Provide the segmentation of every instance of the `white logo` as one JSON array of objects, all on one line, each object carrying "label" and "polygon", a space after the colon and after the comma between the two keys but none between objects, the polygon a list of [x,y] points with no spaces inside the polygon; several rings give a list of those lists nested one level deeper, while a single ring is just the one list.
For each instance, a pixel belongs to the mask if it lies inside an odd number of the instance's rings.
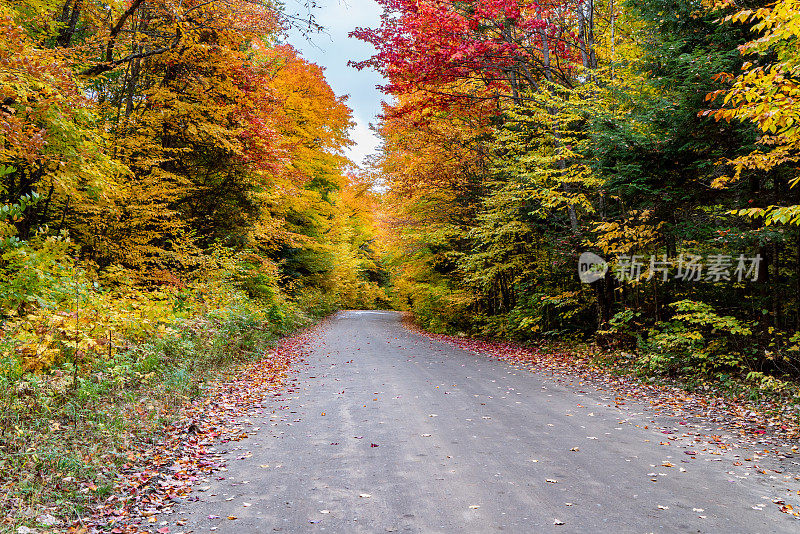
[{"label": "white logo", "polygon": [[608,270],[609,265],[604,259],[593,253],[589,252],[584,252],[579,256],[578,269],[579,277],[582,283],[592,283],[603,278]]}]

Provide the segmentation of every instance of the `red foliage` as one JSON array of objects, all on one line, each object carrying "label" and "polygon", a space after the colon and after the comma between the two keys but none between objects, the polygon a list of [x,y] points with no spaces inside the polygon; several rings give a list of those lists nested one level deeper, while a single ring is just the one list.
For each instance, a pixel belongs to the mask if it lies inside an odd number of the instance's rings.
[{"label": "red foliage", "polygon": [[352,63],[357,68],[373,67],[391,82],[382,88],[387,93],[400,94],[426,90],[436,95],[440,103],[466,98],[493,98],[514,93],[523,85],[534,86],[541,80],[553,75],[566,74],[574,57],[569,44],[575,40],[569,30],[570,10],[564,5],[551,5],[513,0],[474,0],[458,3],[446,0],[379,0],[384,9],[381,27],[376,29],[358,28],[350,35],[374,45],[378,53],[366,61]]}]

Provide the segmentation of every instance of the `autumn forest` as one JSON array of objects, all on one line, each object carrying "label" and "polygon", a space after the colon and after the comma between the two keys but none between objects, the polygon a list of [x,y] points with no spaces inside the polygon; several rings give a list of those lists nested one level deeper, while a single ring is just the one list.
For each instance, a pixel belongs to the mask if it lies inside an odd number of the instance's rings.
[{"label": "autumn forest", "polygon": [[[0,510],[0,525],[16,525],[49,502],[78,515],[109,495],[130,449],[155,438],[179,406],[203,393],[205,380],[258,359],[280,339],[341,309],[394,309],[408,312],[419,327],[433,333],[550,347],[648,381],[672,380],[690,389],[713,383],[723,394],[755,401],[766,398],[783,413],[800,397],[800,120],[800,0],[707,0],[377,0],[384,12],[378,27],[354,29],[351,36],[375,47],[372,58],[351,58],[351,68],[375,70],[385,78],[383,112],[375,128],[383,145],[363,165],[347,160],[353,118],[346,95],[335,95],[320,67],[303,58],[284,38],[289,27],[311,34],[325,28],[310,4],[299,14],[276,2],[249,0],[1,0],[0,5]],[[91,477],[91,493],[77,490],[80,477]]]}]

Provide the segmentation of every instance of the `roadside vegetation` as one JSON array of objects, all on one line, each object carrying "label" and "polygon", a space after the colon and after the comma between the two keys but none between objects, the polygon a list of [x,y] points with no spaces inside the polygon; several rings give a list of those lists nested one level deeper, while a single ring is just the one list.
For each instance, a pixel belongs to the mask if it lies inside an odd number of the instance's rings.
[{"label": "roadside vegetation", "polygon": [[[281,298],[255,298],[243,288],[264,275],[255,269],[249,273],[233,272],[218,265],[203,271],[203,283],[183,286],[164,286],[158,289],[107,288],[89,280],[83,271],[48,286],[48,290],[64,289],[64,301],[42,300],[35,308],[30,306],[22,317],[11,316],[4,321],[0,386],[0,478],[4,486],[0,502],[7,526],[37,525],[36,518],[50,516],[73,521],[90,513],[89,505],[113,493],[120,468],[150,444],[156,443],[183,403],[202,394],[205,383],[244,361],[264,358],[277,338],[313,321],[323,309],[308,312]],[[261,288],[274,290],[277,297],[277,287],[273,284]]]}]

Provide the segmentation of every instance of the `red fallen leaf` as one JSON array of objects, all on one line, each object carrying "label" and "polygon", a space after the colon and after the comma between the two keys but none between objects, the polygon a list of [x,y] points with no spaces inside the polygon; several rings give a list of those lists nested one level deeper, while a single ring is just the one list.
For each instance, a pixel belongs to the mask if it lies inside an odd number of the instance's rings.
[{"label": "red fallen leaf", "polygon": [[158,533],[163,534],[169,534],[170,530],[170,528],[166,526],[157,530]]},{"label": "red fallen leaf", "polygon": [[371,443],[370,447],[377,447],[380,445],[373,443]]}]

